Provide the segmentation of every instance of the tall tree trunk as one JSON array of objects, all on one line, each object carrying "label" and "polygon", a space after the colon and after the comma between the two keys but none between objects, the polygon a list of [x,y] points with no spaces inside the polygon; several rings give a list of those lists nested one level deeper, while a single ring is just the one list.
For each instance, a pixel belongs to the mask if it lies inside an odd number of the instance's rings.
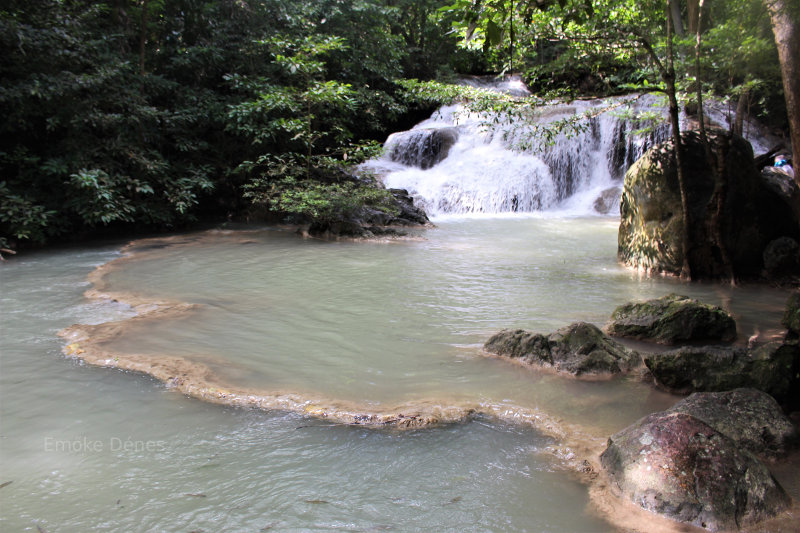
[{"label": "tall tree trunk", "polygon": [[699,0],[687,0],[688,14],[688,22],[689,32],[692,34],[696,34],[698,30],[699,22],[699,10],[700,12]]},{"label": "tall tree trunk", "polygon": [[735,134],[742,136],[744,135],[744,119],[748,112],[750,96],[749,95],[749,90],[746,86],[742,88],[738,101],[735,118],[732,130]]},{"label": "tall tree trunk", "polygon": [[130,32],[130,22],[125,7],[127,3],[127,0],[114,0],[111,11],[111,19],[114,26],[121,29],[123,36],[120,40],[120,49],[121,53],[126,54],[130,52],[129,40]]},{"label": "tall tree trunk", "polygon": [[510,10],[509,22],[510,28],[509,34],[510,40],[510,62],[509,71],[511,75],[513,75],[514,69],[514,44],[515,38],[514,23],[513,19],[514,19],[515,2],[512,0]]},{"label": "tall tree trunk", "polygon": [[147,35],[148,15],[148,6],[149,0],[142,0],[142,5],[140,29],[139,52],[139,67],[140,73],[143,77],[145,73],[145,59]]},{"label": "tall tree trunk", "polygon": [[682,18],[681,13],[680,4],[678,0],[670,0],[669,3],[670,14],[675,34],[681,37],[684,35],[684,30]]},{"label": "tall tree trunk", "polygon": [[[794,165],[797,169],[800,158],[800,26],[800,4],[795,0],[762,0],[769,14],[780,61],[787,112],[789,122]],[[795,171],[795,180],[800,186],[800,172]]]},{"label": "tall tree trunk", "polygon": [[703,96],[701,76],[701,67],[703,12],[705,0],[700,0],[696,28],[695,57],[696,95],[698,107],[699,129],[707,163],[711,169],[715,185],[707,209],[711,212],[710,227],[711,236],[719,252],[724,272],[731,284],[735,286],[735,274],[733,266],[724,238],[722,228],[722,221],[728,189],[725,159],[729,144],[720,138],[717,157],[712,151],[706,130],[703,103]]},{"label": "tall tree trunk", "polygon": [[674,64],[672,20],[670,13],[677,0],[670,0],[666,16],[667,30],[666,68],[661,71],[666,86],[669,103],[669,111],[674,148],[675,162],[679,184],[683,216],[683,242],[682,247],[683,261],[680,278],[692,280],[692,275],[689,256],[693,249],[691,234],[691,217],[686,179],[683,164],[683,152],[679,119],[679,106],[676,91],[676,78]]}]

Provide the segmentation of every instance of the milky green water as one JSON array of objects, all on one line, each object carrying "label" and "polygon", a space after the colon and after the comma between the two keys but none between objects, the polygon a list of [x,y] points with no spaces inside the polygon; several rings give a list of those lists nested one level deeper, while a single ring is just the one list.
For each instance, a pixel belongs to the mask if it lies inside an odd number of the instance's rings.
[{"label": "milky green water", "polygon": [[[236,409],[189,399],[142,375],[86,366],[63,356],[57,331],[74,323],[98,323],[132,316],[125,304],[85,300],[86,276],[95,267],[119,256],[117,246],[31,254],[2,265],[2,340],[0,346],[0,486],[0,523],[2,531],[208,531],[425,530],[448,531],[613,531],[613,527],[594,512],[584,487],[565,471],[554,449],[562,444],[531,426],[480,414],[469,422],[411,431],[379,430],[335,425],[293,413]],[[154,249],[110,272],[106,279],[111,289],[200,305],[192,315],[133,327],[110,345],[119,352],[181,355],[207,363],[225,382],[261,390],[291,390],[305,395],[381,407],[397,403],[476,404],[501,410],[537,409],[602,438],[650,412],[664,408],[677,400],[633,379],[583,383],[482,356],[480,346],[491,334],[507,326],[547,332],[581,319],[602,325],[617,304],[676,291],[727,307],[737,315],[743,336],[777,327],[786,294],[768,289],[680,283],[672,279],[642,277],[616,264],[616,220],[610,219],[495,218],[440,221],[419,240],[383,242],[321,242],[270,229],[189,235]]]}]

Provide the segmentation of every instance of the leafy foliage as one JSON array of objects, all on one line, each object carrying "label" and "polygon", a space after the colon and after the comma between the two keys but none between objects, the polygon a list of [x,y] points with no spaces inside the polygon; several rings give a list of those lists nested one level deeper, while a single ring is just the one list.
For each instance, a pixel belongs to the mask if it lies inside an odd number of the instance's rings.
[{"label": "leafy foliage", "polygon": [[[2,176],[0,234],[4,244],[90,234],[104,228],[173,228],[192,222],[196,218],[236,216],[259,198],[256,189],[289,186],[282,178],[297,176],[309,192],[335,166],[351,164],[366,154],[375,154],[374,141],[385,137],[389,125],[408,111],[393,81],[410,71],[434,74],[456,48],[455,36],[445,36],[436,13],[441,1],[409,2],[369,0],[318,0],[242,2],[238,0],[108,0],[94,3],[87,0],[7,0],[0,9],[0,111],[5,119],[0,126],[0,172]],[[278,211],[289,203],[274,203]]]},{"label": "leafy foliage", "polygon": [[[377,203],[372,187],[341,179],[342,168],[377,152],[376,143],[419,111],[440,102],[469,99],[471,111],[508,124],[534,116],[540,100],[519,101],[448,84],[396,80],[409,79],[451,81],[456,73],[520,71],[541,96],[665,89],[654,57],[664,56],[664,1],[652,0],[262,0],[255,2],[236,0],[5,0],[0,11],[0,170],[0,246],[90,235],[105,230],[167,229],[184,226],[196,220],[239,216],[255,203],[284,214],[325,217],[326,209],[312,209],[324,195]],[[700,78],[707,92],[732,101],[747,93],[754,112],[773,119],[782,116],[781,85],[768,21],[758,0],[713,2],[707,14],[701,72],[693,71],[690,36],[677,40],[677,88],[688,91]],[[582,127],[580,117],[562,125],[564,131]],[[331,205],[350,210],[351,204],[332,199]]]}]

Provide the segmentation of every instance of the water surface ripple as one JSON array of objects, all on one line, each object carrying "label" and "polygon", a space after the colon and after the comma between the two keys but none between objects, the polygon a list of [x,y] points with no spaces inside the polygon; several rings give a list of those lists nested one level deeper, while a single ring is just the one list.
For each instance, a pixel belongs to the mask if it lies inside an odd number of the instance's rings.
[{"label": "water surface ripple", "polygon": [[[603,324],[616,304],[677,291],[725,306],[736,314],[744,334],[776,328],[785,295],[768,289],[680,283],[668,278],[645,278],[616,264],[616,220],[600,219],[513,218],[444,220],[418,240],[383,242],[320,242],[269,229],[241,232],[220,231],[136,243],[125,258],[114,247],[33,254],[2,267],[2,459],[0,499],[0,526],[3,530],[216,531],[302,530],[611,531],[581,485],[564,467],[643,414],[666,407],[676,399],[632,378],[583,382],[486,357],[479,347],[496,330],[515,326],[546,333],[578,319]],[[104,366],[118,366],[114,358],[139,357],[148,363],[172,358],[203,369],[207,383],[274,398],[267,411],[238,409],[194,401],[147,377],[83,366],[79,359],[62,357],[57,331],[77,323],[113,328],[100,344],[111,359]],[[454,417],[468,409],[470,422],[409,431],[379,430],[333,424],[323,418],[325,409],[394,414],[400,405],[408,415],[418,411]],[[84,298],[85,291],[126,296],[136,309],[120,301]],[[85,280],[88,273],[112,260],[118,262],[93,277],[94,288]],[[171,311],[152,319],[152,301]]]}]

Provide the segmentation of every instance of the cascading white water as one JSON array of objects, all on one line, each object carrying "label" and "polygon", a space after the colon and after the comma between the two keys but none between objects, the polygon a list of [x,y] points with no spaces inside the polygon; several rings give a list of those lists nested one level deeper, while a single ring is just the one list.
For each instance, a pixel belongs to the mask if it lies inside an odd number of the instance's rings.
[{"label": "cascading white water", "polygon": [[[414,197],[416,202],[433,217],[450,214],[533,212],[551,211],[577,215],[615,213],[625,171],[652,146],[669,138],[670,132],[664,100],[651,94],[598,100],[579,101],[536,108],[535,128],[577,115],[590,115],[583,129],[560,133],[545,143],[530,126],[504,123],[503,117],[481,116],[470,112],[462,105],[445,106],[409,131],[392,134],[387,141],[385,155],[380,159],[366,163],[362,168],[376,174],[388,188],[407,189]],[[639,134],[642,124],[631,117],[643,112],[654,113],[663,117],[662,123]],[[520,84],[517,80],[481,85],[479,80],[471,79],[466,84],[508,93]],[[758,154],[768,143],[754,128],[749,138]],[[710,105],[712,122],[723,117]],[[681,116],[681,129],[688,129],[688,118]],[[519,150],[525,143],[534,147]]]},{"label": "cascading white water", "polygon": [[[667,128],[657,128],[649,134],[635,136],[630,133],[638,127],[635,122],[609,113],[602,113],[590,119],[585,129],[571,135],[560,133],[548,144],[541,144],[534,150],[518,150],[520,144],[533,140],[532,129],[513,124],[491,127],[492,118],[471,113],[461,104],[442,107],[430,118],[414,127],[411,131],[394,134],[387,139],[385,156],[362,166],[380,176],[387,187],[407,189],[432,217],[446,214],[535,212],[559,209],[581,214],[594,212],[596,200],[609,188],[619,188],[626,168],[648,148],[668,135]],[[539,109],[539,123],[553,122],[575,114],[596,111],[610,104],[605,101],[585,101]],[[634,104],[642,108],[653,103],[651,99]]]}]

